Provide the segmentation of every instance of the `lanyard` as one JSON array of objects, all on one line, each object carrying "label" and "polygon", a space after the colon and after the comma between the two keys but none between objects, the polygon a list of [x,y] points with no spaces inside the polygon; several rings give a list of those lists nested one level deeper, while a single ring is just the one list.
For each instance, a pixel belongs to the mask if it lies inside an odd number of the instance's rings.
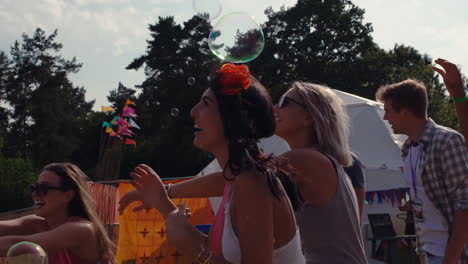
[{"label": "lanyard", "polygon": [[411,174],[412,182],[413,189],[416,197],[415,198],[417,197],[417,189],[416,185],[417,179],[417,174],[418,162],[421,155],[422,149],[419,149],[419,152],[417,157],[416,158],[415,164],[414,168],[413,165],[412,152],[414,148],[415,147],[411,146],[409,151],[410,165],[410,170]]}]

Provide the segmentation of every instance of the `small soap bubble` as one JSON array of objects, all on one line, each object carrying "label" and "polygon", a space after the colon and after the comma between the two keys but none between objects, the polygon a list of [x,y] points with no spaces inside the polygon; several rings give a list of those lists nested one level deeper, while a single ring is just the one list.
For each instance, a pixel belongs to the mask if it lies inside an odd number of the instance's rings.
[{"label": "small soap bubble", "polygon": [[174,117],[179,115],[179,110],[176,108],[172,108],[171,111],[171,115],[174,116]]},{"label": "small soap bubble", "polygon": [[190,77],[187,79],[187,83],[190,85],[194,85],[196,81],[194,77]]},{"label": "small soap bubble", "polygon": [[24,241],[15,244],[11,246],[7,252],[6,257],[21,257],[23,261],[27,261],[27,263],[36,264],[47,264],[47,255],[40,245],[34,243],[32,242]]},{"label": "small soap bubble", "polygon": [[198,16],[203,19],[207,20],[211,20],[216,18],[220,15],[222,10],[222,6],[220,0],[193,0],[192,3],[193,8],[197,16]]}]

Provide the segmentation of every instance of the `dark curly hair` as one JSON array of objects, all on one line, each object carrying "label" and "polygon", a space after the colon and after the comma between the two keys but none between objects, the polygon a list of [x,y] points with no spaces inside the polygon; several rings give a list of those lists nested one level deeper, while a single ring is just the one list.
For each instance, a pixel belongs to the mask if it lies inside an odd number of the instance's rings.
[{"label": "dark curly hair", "polygon": [[291,176],[294,174],[294,170],[285,159],[278,158],[273,155],[264,155],[257,145],[259,139],[272,136],[275,132],[276,124],[275,120],[272,100],[267,90],[257,79],[250,75],[250,86],[246,89],[242,89],[238,93],[231,95],[226,94],[223,90],[220,72],[216,72],[211,78],[211,88],[217,99],[225,136],[228,141],[229,160],[223,169],[229,167],[232,172],[233,177],[228,177],[223,173],[225,179],[232,182],[241,172],[249,169],[254,168],[267,177],[270,191],[276,198],[280,197],[282,193],[277,178],[280,180],[291,201],[294,210],[298,210],[301,206],[302,202],[299,198],[297,187]]}]

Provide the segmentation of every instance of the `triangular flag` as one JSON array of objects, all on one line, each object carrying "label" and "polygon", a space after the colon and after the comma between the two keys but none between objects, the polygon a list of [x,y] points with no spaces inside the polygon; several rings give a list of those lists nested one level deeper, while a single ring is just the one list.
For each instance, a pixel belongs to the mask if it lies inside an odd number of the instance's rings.
[{"label": "triangular flag", "polygon": [[369,205],[371,197],[371,192],[366,192],[366,196],[365,199]]},{"label": "triangular flag", "polygon": [[389,190],[389,195],[391,200],[392,206],[392,207],[394,206],[395,198],[394,190]]},{"label": "triangular flag", "polygon": [[112,128],[110,127],[106,127],[106,128],[105,132],[111,134],[113,132],[114,132]]},{"label": "triangular flag", "polygon": [[130,126],[135,128],[140,129],[139,125],[131,118],[129,120],[129,124]]},{"label": "triangular flag", "polygon": [[111,124],[115,125],[115,123],[116,125],[119,119],[119,117],[118,116],[114,116],[113,121],[112,119]]},{"label": "triangular flag", "polygon": [[127,127],[129,126],[128,122],[124,119],[122,118],[118,118],[117,123],[117,125],[119,126],[119,130],[121,127]]},{"label": "triangular flag", "polygon": [[377,192],[373,191],[372,190],[370,198],[371,204],[373,203],[376,193]]},{"label": "triangular flag", "polygon": [[397,196],[400,207],[402,203],[401,204],[402,200],[402,193],[400,189],[396,189]]},{"label": "triangular flag", "polygon": [[114,108],[105,106],[101,106],[102,112],[114,111],[116,109]]},{"label": "triangular flag", "polygon": [[103,121],[102,126],[103,127],[111,127],[111,124],[107,123],[109,122]]},{"label": "triangular flag", "polygon": [[382,204],[382,199],[381,192],[377,191],[376,194],[377,192],[378,204]]},{"label": "triangular flag", "polygon": [[113,130],[110,134],[110,136],[117,137],[122,140],[122,138],[119,134],[114,132]]},{"label": "triangular flag", "polygon": [[125,117],[136,117],[137,115],[136,116],[135,111],[134,109],[130,107],[126,107],[123,111],[122,116]]},{"label": "triangular flag", "polygon": [[125,106],[130,105],[128,104],[135,105],[135,103],[129,99],[126,99]]},{"label": "triangular flag", "polygon": [[133,136],[135,134],[126,127],[122,127],[118,129],[118,134],[123,135],[129,136]]},{"label": "triangular flag", "polygon": [[406,202],[407,200],[407,191],[405,189],[401,189],[403,201]]},{"label": "triangular flag", "polygon": [[125,144],[134,145],[135,148],[136,146],[136,142],[133,140],[126,138],[125,140]]},{"label": "triangular flag", "polygon": [[384,201],[386,198],[386,196],[385,191],[380,191],[381,196]]}]

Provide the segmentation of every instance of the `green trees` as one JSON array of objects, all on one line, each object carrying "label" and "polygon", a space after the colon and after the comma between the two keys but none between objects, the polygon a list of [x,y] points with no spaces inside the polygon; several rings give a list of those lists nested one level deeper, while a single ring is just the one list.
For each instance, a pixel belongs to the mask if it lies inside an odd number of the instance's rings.
[{"label": "green trees", "polygon": [[86,102],[84,97],[85,91],[83,87],[75,87],[68,79],[68,74],[78,72],[82,65],[77,63],[75,58],[68,60],[61,57],[60,52],[63,45],[55,41],[57,30],[48,36],[42,29],[38,28],[31,37],[23,33],[21,43],[16,41],[11,48],[11,60],[9,65],[4,58],[4,65],[10,66],[3,70],[5,76],[2,85],[5,95],[6,104],[11,108],[10,124],[7,128],[4,153],[12,157],[18,157],[27,160],[31,159],[38,168],[50,162],[64,161],[69,160],[73,152],[79,147],[82,142],[77,136],[77,132],[82,128],[83,121],[95,102]]},{"label": "green trees", "polygon": [[[142,153],[133,153],[140,158],[139,162],[145,162],[151,165],[164,176],[184,176],[192,174],[204,166],[208,156],[193,148],[192,144],[193,122],[190,116],[190,110],[196,104],[205,88],[209,86],[208,79],[210,71],[216,63],[215,58],[209,51],[207,39],[211,26],[204,20],[196,16],[184,23],[184,27],[175,23],[172,17],[160,18],[155,24],[149,26],[150,36],[145,54],[133,61],[127,68],[137,70],[143,67],[147,77],[145,81],[136,87],[141,91],[136,102],[136,107],[141,128],[137,148]],[[170,114],[173,108],[179,109],[179,114],[175,116]],[[190,77],[196,78],[193,86],[187,82]]]},{"label": "green trees", "polygon": [[0,166],[2,181],[2,199],[11,199],[6,190],[24,194],[24,188],[35,179],[37,171],[46,164],[51,162],[72,161],[76,163],[81,163],[72,159],[73,155],[86,141],[79,137],[94,103],[85,101],[85,91],[83,87],[76,87],[68,80],[68,74],[75,73],[81,68],[81,64],[77,63],[75,58],[68,60],[61,57],[60,52],[62,44],[56,42],[57,30],[48,36],[42,29],[38,28],[31,37],[23,33],[21,42],[16,41],[11,48],[10,59],[5,52],[0,52],[0,100],[2,104],[0,108],[0,134],[2,141],[2,161]]}]

